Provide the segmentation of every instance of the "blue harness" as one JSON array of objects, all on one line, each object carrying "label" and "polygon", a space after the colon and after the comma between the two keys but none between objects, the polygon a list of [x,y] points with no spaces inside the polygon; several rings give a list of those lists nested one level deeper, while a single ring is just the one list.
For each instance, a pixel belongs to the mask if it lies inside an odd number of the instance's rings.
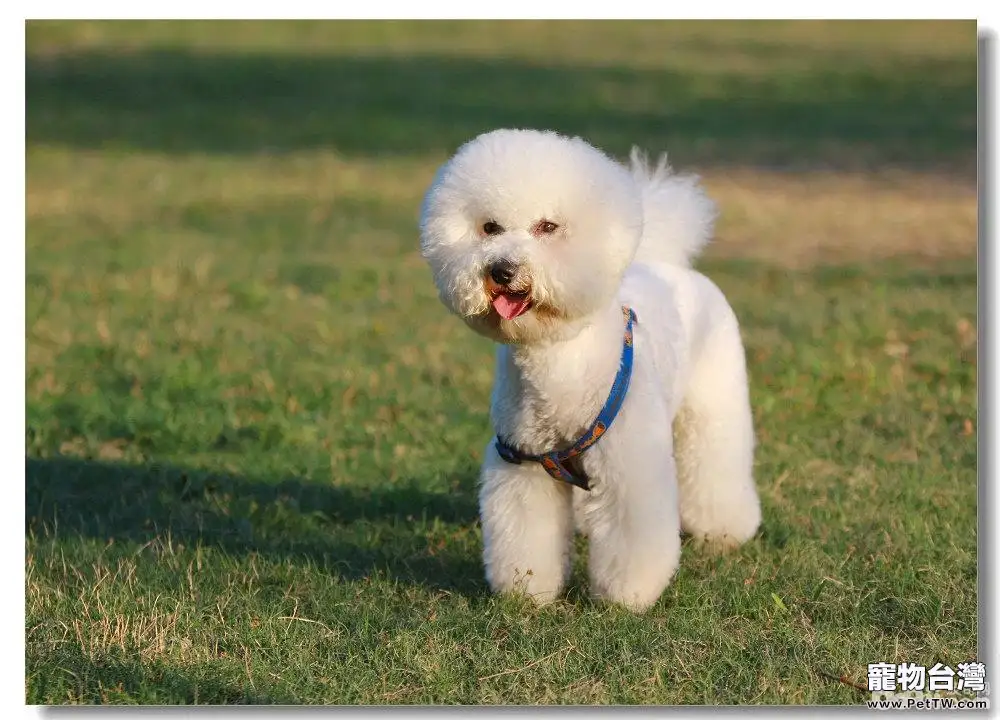
[{"label": "blue harness", "polygon": [[566,465],[567,461],[580,455],[598,441],[610,427],[621,408],[630,383],[633,361],[633,325],[636,319],[634,311],[627,307],[622,307],[626,322],[620,366],[615,378],[608,398],[595,420],[583,434],[570,448],[563,450],[556,450],[536,455],[521,452],[503,441],[498,434],[495,446],[501,458],[510,463],[519,464],[524,461],[539,462],[552,478],[590,491],[589,480],[585,474],[571,472]]}]

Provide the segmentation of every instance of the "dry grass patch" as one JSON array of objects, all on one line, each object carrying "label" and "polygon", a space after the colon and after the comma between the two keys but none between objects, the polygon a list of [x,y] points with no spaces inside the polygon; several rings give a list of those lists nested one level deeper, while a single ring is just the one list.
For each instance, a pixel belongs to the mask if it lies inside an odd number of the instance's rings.
[{"label": "dry grass patch", "polygon": [[977,198],[975,185],[953,176],[897,172],[889,175],[867,175],[840,173],[789,174],[746,170],[723,173],[706,173],[704,179],[709,192],[719,205],[721,215],[717,228],[717,238],[708,253],[709,257],[758,259],[788,267],[802,268],[823,264],[876,262],[900,256],[925,262],[946,259],[975,258],[977,243]]}]

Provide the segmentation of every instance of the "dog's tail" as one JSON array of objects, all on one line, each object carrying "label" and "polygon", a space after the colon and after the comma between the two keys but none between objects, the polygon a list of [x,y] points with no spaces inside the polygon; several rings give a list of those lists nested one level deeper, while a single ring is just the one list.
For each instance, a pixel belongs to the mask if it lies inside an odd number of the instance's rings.
[{"label": "dog's tail", "polygon": [[714,204],[703,191],[697,176],[675,174],[669,166],[666,155],[661,155],[655,167],[651,167],[645,153],[638,148],[633,148],[630,158],[630,169],[642,196],[644,226],[642,238],[634,262],[649,264],[663,263],[688,267],[710,240],[717,212]]}]

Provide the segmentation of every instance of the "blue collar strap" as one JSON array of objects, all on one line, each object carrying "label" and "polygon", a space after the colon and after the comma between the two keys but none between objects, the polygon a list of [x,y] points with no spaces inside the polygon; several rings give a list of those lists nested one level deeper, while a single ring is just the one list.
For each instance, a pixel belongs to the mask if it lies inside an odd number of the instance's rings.
[{"label": "blue collar strap", "polygon": [[519,464],[524,461],[539,462],[549,475],[558,480],[563,481],[586,490],[590,490],[589,479],[581,472],[574,473],[569,470],[566,463],[581,454],[596,443],[609,428],[622,407],[630,382],[633,363],[633,325],[636,319],[634,311],[627,307],[622,307],[626,322],[621,361],[608,398],[597,417],[588,429],[570,448],[536,455],[521,452],[503,441],[498,434],[496,442],[496,448],[501,458],[510,463]]}]

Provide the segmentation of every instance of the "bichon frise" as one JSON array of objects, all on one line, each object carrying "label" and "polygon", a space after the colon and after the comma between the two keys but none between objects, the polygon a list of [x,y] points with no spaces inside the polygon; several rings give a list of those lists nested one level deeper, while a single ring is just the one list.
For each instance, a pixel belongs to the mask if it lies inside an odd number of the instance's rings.
[{"label": "bichon frise", "polygon": [[574,527],[589,535],[589,580],[594,596],[641,611],[656,602],[678,566],[682,531],[706,539],[739,545],[755,534],[762,515],[752,474],[754,438],[744,353],[737,320],[719,288],[689,265],[710,238],[716,212],[694,178],[674,175],[663,158],[653,169],[636,149],[627,168],[580,139],[533,130],[496,130],[469,141],[438,172],[426,196],[420,223],[422,253],[431,266],[442,301],[474,330],[499,342],[490,416],[497,436],[486,447],[479,494],[486,578],[495,592],[524,592],[540,604],[556,598],[569,579]]}]

